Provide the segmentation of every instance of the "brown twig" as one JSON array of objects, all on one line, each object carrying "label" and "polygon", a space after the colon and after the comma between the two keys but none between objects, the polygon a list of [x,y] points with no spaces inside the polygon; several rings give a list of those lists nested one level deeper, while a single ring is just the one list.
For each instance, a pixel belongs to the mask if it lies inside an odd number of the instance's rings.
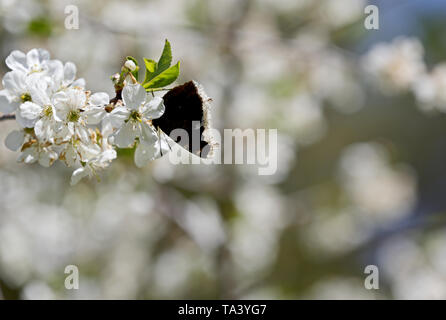
[{"label": "brown twig", "polygon": [[[115,104],[120,100],[122,100],[122,87],[121,89],[116,89],[115,91],[116,93],[115,97],[110,100],[110,104]],[[110,111],[111,113],[111,110]]]},{"label": "brown twig", "polygon": [[14,120],[16,118],[14,114],[6,114],[8,115],[4,115],[0,116],[0,121],[9,120]]}]

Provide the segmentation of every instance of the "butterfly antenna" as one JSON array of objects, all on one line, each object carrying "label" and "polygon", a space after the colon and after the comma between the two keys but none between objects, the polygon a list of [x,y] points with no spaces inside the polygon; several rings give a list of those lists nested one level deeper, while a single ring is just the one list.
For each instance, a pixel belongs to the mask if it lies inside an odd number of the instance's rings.
[{"label": "butterfly antenna", "polygon": [[161,158],[163,155],[161,140],[161,134],[159,126],[158,129],[158,138],[160,150]]},{"label": "butterfly antenna", "polygon": [[[159,144],[161,156],[163,156],[164,155],[162,151],[162,145],[161,138],[162,132],[160,128],[161,127],[157,127],[158,135]],[[170,151],[172,151],[172,149],[167,139],[166,138],[166,142],[169,147]]]}]

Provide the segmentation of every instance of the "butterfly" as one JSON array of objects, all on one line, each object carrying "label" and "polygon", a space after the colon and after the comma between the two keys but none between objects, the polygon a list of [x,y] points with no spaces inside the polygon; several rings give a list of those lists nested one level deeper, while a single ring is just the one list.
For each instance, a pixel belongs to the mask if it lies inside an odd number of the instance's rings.
[{"label": "butterfly", "polygon": [[[187,139],[177,137],[173,137],[173,141],[190,152],[203,158],[208,158],[212,156],[217,145],[213,140],[211,132],[211,125],[210,104],[212,100],[208,97],[203,88],[197,81],[189,81],[168,91],[163,97],[165,108],[165,112],[160,118],[152,120],[152,124],[157,129],[159,136],[163,133],[170,136],[173,131],[177,129],[181,129],[187,132]],[[163,156],[162,148],[160,148]],[[170,148],[170,144],[167,142]]]}]

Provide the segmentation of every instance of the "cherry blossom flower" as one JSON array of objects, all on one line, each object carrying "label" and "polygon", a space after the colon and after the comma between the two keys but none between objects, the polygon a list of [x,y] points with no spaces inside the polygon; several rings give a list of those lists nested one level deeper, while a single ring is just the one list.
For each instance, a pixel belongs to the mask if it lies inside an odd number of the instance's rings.
[{"label": "cherry blossom flower", "polygon": [[400,37],[389,43],[381,43],[372,48],[363,59],[362,63],[366,72],[375,78],[380,84],[383,91],[390,91],[388,90],[400,91],[410,89],[419,76],[425,72],[425,65],[423,60],[424,50],[422,45],[418,39],[412,38]]},{"label": "cherry blossom flower", "polygon": [[[131,84],[119,78],[122,87],[122,99],[113,100],[104,92],[92,93],[85,88],[85,80],[76,78],[77,67],[71,62],[64,63],[58,60],[51,60],[48,51],[41,49],[32,49],[26,54],[17,50],[12,52],[6,59],[6,65],[11,69],[2,80],[3,88],[0,92],[0,113],[13,113],[19,128],[10,132],[4,143],[11,151],[19,151],[18,161],[28,164],[37,163],[45,167],[51,166],[58,159],[67,166],[76,168],[70,182],[75,184],[85,177],[98,177],[99,172],[108,167],[117,155],[115,148],[129,148],[136,145],[134,158],[136,166],[142,167],[159,156],[169,147],[163,132],[156,132],[151,121],[160,117],[165,109],[162,98],[156,97],[150,98],[143,86],[137,83]],[[137,66],[134,61],[126,61],[122,70],[136,70]]]},{"label": "cherry blossom flower", "polygon": [[43,49],[32,49],[26,54],[18,50],[12,51],[5,61],[6,65],[12,70],[26,74],[45,71],[48,69],[47,63],[50,58],[49,52]]},{"label": "cherry blossom flower", "polygon": [[112,135],[114,144],[122,148],[128,148],[133,146],[138,139],[137,146],[135,152],[135,163],[138,167],[142,167],[152,160],[160,156],[159,149],[159,137],[150,120],[159,118],[165,112],[165,107],[162,98],[156,97],[148,102],[148,96],[144,88],[139,84],[127,84],[124,88],[122,93],[124,106],[113,109],[112,115],[116,120],[116,122],[121,122],[119,129]]},{"label": "cherry blossom flower", "polygon": [[30,93],[30,86],[36,76],[28,77],[23,73],[19,71],[11,71],[6,73],[2,81],[4,89],[0,91],[0,112],[6,113],[10,113],[15,111],[23,103],[32,100]]},{"label": "cherry blossom flower", "polygon": [[83,164],[83,166],[77,169],[73,172],[71,180],[71,184],[74,185],[78,183],[82,178],[87,177],[91,177],[95,176],[98,177],[98,172],[108,167],[112,160],[116,159],[117,154],[112,145],[108,141],[108,136],[106,131],[102,131],[97,140],[99,140],[101,144],[95,144],[93,143],[87,146],[85,145],[82,149],[83,153],[88,153]]}]

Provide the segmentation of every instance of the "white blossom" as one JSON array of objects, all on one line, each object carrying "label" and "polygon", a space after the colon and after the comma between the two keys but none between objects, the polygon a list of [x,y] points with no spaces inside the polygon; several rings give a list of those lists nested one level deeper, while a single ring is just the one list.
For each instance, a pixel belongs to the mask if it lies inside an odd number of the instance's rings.
[{"label": "white blossom", "polygon": [[12,51],[5,61],[6,65],[12,70],[27,74],[38,72],[46,71],[48,68],[47,63],[50,59],[50,55],[47,50],[41,49],[32,49],[26,54],[18,50]]},{"label": "white blossom", "polygon": [[436,66],[435,66],[433,70],[428,74],[423,75],[418,78],[414,85],[414,92],[418,102],[420,106],[423,110],[427,110],[436,109],[443,112],[446,112],[446,63],[442,63]]},{"label": "white blossom", "polygon": [[57,60],[53,60],[48,63],[49,67],[49,72],[52,76],[53,89],[56,91],[70,87],[85,88],[85,80],[81,78],[76,80],[77,69],[75,64],[71,62],[68,62],[64,65],[61,61]]},{"label": "white blossom", "polygon": [[125,148],[133,147],[137,138],[139,139],[135,153],[135,163],[138,167],[142,167],[152,160],[160,156],[159,147],[159,137],[151,123],[151,119],[157,119],[163,114],[165,109],[162,98],[156,97],[147,102],[148,96],[144,88],[138,84],[129,84],[124,87],[122,94],[124,106],[116,108],[112,111],[112,116],[116,122],[120,122],[120,126],[117,131],[113,135],[113,141],[118,147]]},{"label": "white blossom", "polygon": [[[98,177],[99,172],[108,167],[117,156],[115,147],[126,148],[137,145],[135,152],[135,163],[139,168],[161,155],[161,151],[167,148],[164,140],[160,139],[161,133],[157,133],[150,120],[159,118],[165,111],[163,100],[159,97],[149,98],[144,88],[139,84],[125,84],[122,93],[122,99],[111,104],[109,95],[103,92],[93,93],[85,89],[85,80],[76,78],[77,67],[71,62],[64,63],[58,60],[51,60],[48,51],[41,49],[32,49],[26,54],[20,51],[13,51],[6,60],[6,65],[11,69],[2,80],[3,88],[0,92],[0,113],[14,113],[19,127],[8,135],[4,143],[11,151],[19,151],[18,161],[28,164],[38,162],[41,166],[49,167],[58,159],[70,167],[75,167],[71,180],[72,185],[84,177]],[[125,66],[130,70],[134,69],[134,62],[127,62]]]},{"label": "white blossom", "polygon": [[125,67],[131,71],[134,71],[136,68],[136,64],[131,60],[127,60],[124,65]]},{"label": "white blossom", "polygon": [[109,104],[110,99],[107,93],[100,92],[94,94],[90,97],[88,105],[85,111],[86,119],[87,123],[91,125],[96,125],[102,122],[106,118],[107,118],[109,113],[106,113],[105,106]]},{"label": "white blossom", "polygon": [[75,170],[72,175],[71,182],[72,185],[77,184],[82,178],[87,177],[91,177],[95,176],[98,177],[98,172],[108,167],[112,160],[116,159],[117,154],[112,145],[108,141],[108,137],[109,133],[105,128],[99,135],[96,140],[96,141],[100,140],[100,144],[96,144],[92,143],[89,145],[82,145],[81,150],[81,154],[85,161],[83,166]]},{"label": "white blossom", "polygon": [[32,134],[26,134],[25,138],[25,142],[21,148],[21,152],[18,158],[18,162],[23,162],[27,164],[31,164],[37,162],[42,166],[47,167],[51,166],[58,158],[58,153],[54,149],[54,148],[51,144],[39,142]]},{"label": "white blossom", "polygon": [[11,71],[6,73],[2,81],[3,87],[4,89],[0,91],[0,112],[6,113],[10,113],[14,111],[23,103],[31,100],[30,89],[31,82],[34,80],[35,76],[29,77],[24,73],[19,71]]},{"label": "white blossom", "polygon": [[72,88],[67,89],[67,90],[59,92],[54,95],[55,107],[55,119],[63,124],[63,129],[59,131],[58,138],[62,141],[68,141],[71,139],[75,140],[79,139],[84,143],[88,143],[89,139],[88,131],[86,125],[87,121],[83,111],[87,104],[87,94],[82,89]]},{"label": "white blossom", "polygon": [[419,76],[423,74],[425,70],[425,65],[423,59],[424,50],[422,45],[418,39],[411,38],[399,37],[389,44],[381,43],[372,48],[362,60],[363,65],[366,72],[374,77],[378,82],[383,91],[398,91],[410,89]]}]

